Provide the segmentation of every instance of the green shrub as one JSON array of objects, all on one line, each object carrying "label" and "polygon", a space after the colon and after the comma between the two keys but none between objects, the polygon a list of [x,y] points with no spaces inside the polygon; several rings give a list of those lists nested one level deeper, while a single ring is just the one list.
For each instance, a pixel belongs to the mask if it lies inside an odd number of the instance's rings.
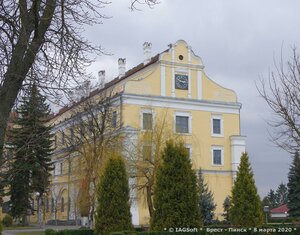
[{"label": "green shrub", "polygon": [[45,231],[45,235],[93,235],[93,230],[89,229],[84,229],[74,230],[76,229],[64,230],[56,231],[52,229],[48,229]]},{"label": "green shrub", "polygon": [[56,235],[56,231],[52,229],[46,229],[45,231],[45,235]]},{"label": "green shrub", "polygon": [[12,226],[13,222],[13,220],[12,216],[11,216],[7,214],[6,214],[3,219],[2,222],[5,227],[9,227]]},{"label": "green shrub", "polygon": [[2,229],[2,223],[0,221],[0,235],[2,235],[2,231],[3,227]]}]

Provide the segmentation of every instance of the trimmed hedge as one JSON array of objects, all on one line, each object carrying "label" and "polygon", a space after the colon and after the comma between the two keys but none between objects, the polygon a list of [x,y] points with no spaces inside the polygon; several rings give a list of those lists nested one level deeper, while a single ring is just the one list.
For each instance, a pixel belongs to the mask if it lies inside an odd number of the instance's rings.
[{"label": "trimmed hedge", "polygon": [[[292,228],[293,231],[289,232],[290,231],[284,232],[285,231],[277,232],[255,232],[251,231],[243,232],[228,232],[230,231],[216,232],[208,231],[205,229],[212,229],[210,228],[205,228],[204,227],[202,231],[194,232],[137,232],[125,231],[113,232],[109,234],[112,235],[175,235],[173,234],[180,235],[233,235],[231,234],[238,235],[269,235],[271,234],[276,235],[276,234],[280,235],[284,234],[295,235],[299,235],[299,233],[300,229],[298,227],[295,231],[293,226],[287,228]],[[283,228],[285,227],[280,227]]]},{"label": "trimmed hedge", "polygon": [[49,229],[45,230],[45,235],[93,235],[93,230],[89,229],[77,229],[61,230],[57,231],[52,229]]},{"label": "trimmed hedge", "polygon": [[13,217],[7,214],[3,217],[2,222],[5,227],[9,227],[12,226],[13,222]]}]

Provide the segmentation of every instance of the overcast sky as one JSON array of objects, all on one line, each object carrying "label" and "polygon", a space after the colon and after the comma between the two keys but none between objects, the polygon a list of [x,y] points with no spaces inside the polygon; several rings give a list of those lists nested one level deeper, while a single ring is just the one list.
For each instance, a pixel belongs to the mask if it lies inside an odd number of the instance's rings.
[{"label": "overcast sky", "polygon": [[255,175],[255,179],[260,195],[264,196],[271,188],[276,189],[281,182],[286,183],[289,166],[291,159],[288,154],[275,147],[270,141],[267,132],[268,128],[266,121],[273,117],[265,102],[259,96],[255,85],[261,77],[268,78],[269,71],[274,69],[274,59],[280,61],[281,51],[285,60],[291,56],[291,48],[294,44],[299,46],[300,32],[300,1],[294,0],[284,1],[280,0],[225,0],[161,0],[160,4],[151,9],[144,6],[140,7],[142,11],[131,12],[129,8],[130,0],[113,0],[111,4],[102,9],[102,13],[113,18],[103,20],[103,24],[91,27],[85,31],[90,41],[101,45],[110,56],[101,56],[89,69],[95,76],[98,70],[106,69],[107,77],[112,78],[117,76],[117,59],[121,57],[127,59],[127,70],[143,61],[142,44],[146,41],[152,43],[153,55],[167,49],[167,45],[181,39],[185,40],[192,48],[195,54],[201,57],[205,66],[205,72],[211,79],[224,86],[236,91],[239,101],[243,105],[241,114],[242,134],[247,136],[247,148]]}]

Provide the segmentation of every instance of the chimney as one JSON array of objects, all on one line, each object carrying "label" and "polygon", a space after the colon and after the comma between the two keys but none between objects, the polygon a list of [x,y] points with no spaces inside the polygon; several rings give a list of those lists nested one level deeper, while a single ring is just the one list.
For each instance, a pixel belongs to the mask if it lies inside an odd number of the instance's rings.
[{"label": "chimney", "polygon": [[151,58],[152,43],[146,42],[145,41],[143,45],[144,59],[144,65],[150,62]]},{"label": "chimney", "polygon": [[119,77],[120,78],[124,76],[125,75],[126,63],[126,58],[119,58],[118,61]]},{"label": "chimney", "polygon": [[105,82],[105,70],[100,70],[98,73],[98,84],[100,87],[101,88],[102,88]]}]

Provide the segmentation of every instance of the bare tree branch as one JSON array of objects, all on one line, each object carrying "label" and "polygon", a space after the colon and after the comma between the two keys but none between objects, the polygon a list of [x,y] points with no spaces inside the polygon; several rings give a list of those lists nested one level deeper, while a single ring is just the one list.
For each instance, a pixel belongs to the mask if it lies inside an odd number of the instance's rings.
[{"label": "bare tree branch", "polygon": [[297,51],[294,47],[292,57],[285,65],[282,60],[279,65],[275,64],[276,71],[271,73],[267,82],[261,79],[260,87],[256,86],[261,96],[266,102],[273,112],[274,118],[268,122],[269,125],[272,129],[271,139],[277,146],[291,153],[299,151],[300,147],[300,72],[299,55]]}]

